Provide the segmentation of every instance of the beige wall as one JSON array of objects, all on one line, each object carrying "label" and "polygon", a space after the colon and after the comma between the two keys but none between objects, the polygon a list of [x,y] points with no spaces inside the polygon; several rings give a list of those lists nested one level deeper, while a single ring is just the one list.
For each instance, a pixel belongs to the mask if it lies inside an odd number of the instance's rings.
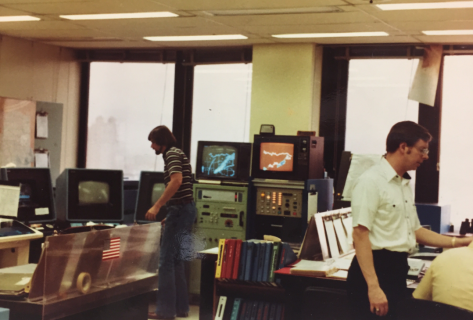
[{"label": "beige wall", "polygon": [[61,166],[60,171],[67,167],[75,167],[77,155],[79,106],[80,64],[74,60],[74,55],[72,50],[4,36],[0,40],[0,96],[12,98],[62,103],[64,107],[63,114],[61,158]]},{"label": "beige wall", "polygon": [[250,133],[251,141],[254,134],[259,134],[260,124],[275,124],[277,135],[296,135],[298,130],[309,131],[317,131],[318,136],[320,105],[320,88],[322,52],[321,48],[311,44],[278,44],[276,45],[254,45],[253,50],[253,67]]}]

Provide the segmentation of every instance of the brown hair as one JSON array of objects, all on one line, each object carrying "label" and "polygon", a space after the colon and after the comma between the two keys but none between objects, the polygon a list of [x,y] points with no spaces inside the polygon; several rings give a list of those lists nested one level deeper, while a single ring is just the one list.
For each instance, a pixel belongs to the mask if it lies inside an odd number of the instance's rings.
[{"label": "brown hair", "polygon": [[148,140],[158,145],[162,146],[166,146],[166,150],[176,145],[176,139],[172,133],[166,126],[162,125],[155,127],[149,134],[148,139]]},{"label": "brown hair", "polygon": [[409,147],[414,146],[416,142],[420,139],[426,142],[430,142],[433,138],[426,128],[414,122],[410,121],[403,121],[395,124],[391,129],[387,137],[386,144],[386,151],[390,153],[394,152],[398,149],[400,144],[405,142]]}]

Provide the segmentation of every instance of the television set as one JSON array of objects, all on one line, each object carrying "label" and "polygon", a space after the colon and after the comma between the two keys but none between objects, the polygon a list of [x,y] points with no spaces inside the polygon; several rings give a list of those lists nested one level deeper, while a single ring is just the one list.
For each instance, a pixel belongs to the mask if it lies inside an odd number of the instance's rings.
[{"label": "television set", "polygon": [[[164,172],[142,171],[140,175],[140,179],[139,183],[135,214],[135,221],[139,223],[147,223],[152,222],[145,219],[146,212],[156,203],[163,193],[165,188],[164,179]],[[163,206],[158,213],[156,217],[156,221],[160,221],[166,217],[167,212],[165,207]]]},{"label": "television set", "polygon": [[251,150],[251,143],[235,142],[207,141],[198,141],[197,154],[197,158],[195,172],[197,180],[218,180],[224,182],[248,182],[250,174]]},{"label": "television set", "polygon": [[283,180],[302,181],[310,179],[324,179],[323,157],[324,143],[324,138],[312,136],[294,136],[276,135],[272,136],[266,135],[255,135],[253,145],[252,170],[252,178],[265,179]]},{"label": "television set", "polygon": [[49,168],[34,168],[29,167],[25,168],[1,168],[0,173],[1,179],[7,181],[20,184],[20,193],[17,220],[26,223],[48,223],[56,221],[56,210],[53,192],[50,170]]},{"label": "television set", "polygon": [[60,222],[81,223],[92,221],[98,223],[118,223],[122,222],[124,218],[123,211],[123,172],[119,170],[91,169],[65,169],[56,180],[57,210],[58,219]]}]

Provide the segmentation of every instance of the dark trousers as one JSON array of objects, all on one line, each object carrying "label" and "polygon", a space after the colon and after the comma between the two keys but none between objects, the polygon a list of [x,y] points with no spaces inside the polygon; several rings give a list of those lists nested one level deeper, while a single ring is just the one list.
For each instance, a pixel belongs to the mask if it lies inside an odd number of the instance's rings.
[{"label": "dark trousers", "polygon": [[407,296],[406,278],[409,267],[407,261],[407,253],[403,252],[396,252],[383,249],[384,250],[373,250],[373,259],[375,271],[381,288],[384,292],[387,298],[389,311],[386,317],[380,317],[370,312],[370,307],[367,284],[356,257],[355,256],[348,272],[347,284],[352,316],[354,320],[376,319],[378,320],[385,319],[396,319],[396,310],[399,302]]}]

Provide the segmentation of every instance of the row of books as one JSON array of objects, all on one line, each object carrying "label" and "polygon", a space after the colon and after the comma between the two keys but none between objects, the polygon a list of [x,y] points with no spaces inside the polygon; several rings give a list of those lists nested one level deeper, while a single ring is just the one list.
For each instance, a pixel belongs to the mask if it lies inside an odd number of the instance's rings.
[{"label": "row of books", "polygon": [[284,304],[280,303],[250,300],[238,298],[232,299],[225,296],[220,296],[219,303],[215,320],[284,320]]},{"label": "row of books", "polygon": [[215,277],[221,279],[229,279],[246,281],[265,282],[274,282],[274,271],[282,268],[296,261],[297,257],[288,243],[282,242],[276,242],[261,240],[251,240],[245,241],[233,239],[220,239],[216,272]]}]

